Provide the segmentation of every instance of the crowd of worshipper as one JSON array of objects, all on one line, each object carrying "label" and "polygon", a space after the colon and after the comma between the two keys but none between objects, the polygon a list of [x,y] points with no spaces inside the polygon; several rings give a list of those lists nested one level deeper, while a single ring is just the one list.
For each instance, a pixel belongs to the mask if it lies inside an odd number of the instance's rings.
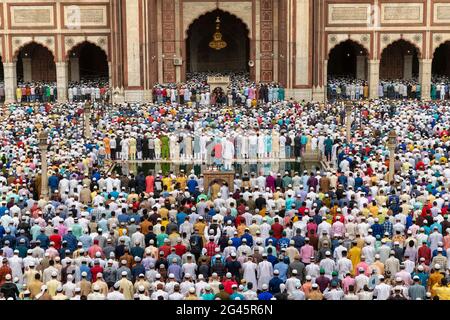
[{"label": "crowd of worshipper", "polygon": [[[233,106],[243,104],[249,107],[255,106],[260,102],[271,102],[273,103],[285,100],[285,88],[278,83],[257,83],[250,80],[248,73],[205,73],[188,73],[186,83],[157,84],[153,87],[152,94],[154,103],[163,103],[194,104],[204,106],[214,105],[227,106]],[[211,88],[207,81],[208,76],[222,77],[227,76],[230,78],[230,82],[225,93],[222,88]]]},{"label": "crowd of worshipper", "polygon": [[56,82],[46,82],[42,81],[34,82],[28,82],[20,81],[17,85],[15,92],[16,100],[18,102],[53,102],[57,101],[58,95]]},{"label": "crowd of worshipper", "polygon": [[[355,103],[350,141],[346,140],[344,109],[342,105],[290,101],[260,103],[252,109],[211,107],[201,114],[202,106],[170,104],[93,105],[92,138],[85,138],[83,128],[83,105],[79,103],[53,104],[11,104],[4,107],[1,121],[0,174],[0,299],[13,300],[359,300],[450,300],[450,222],[448,218],[450,173],[449,104],[444,101],[435,102],[375,100]],[[297,172],[246,172],[236,175],[232,185],[217,180],[205,185],[204,173],[137,171],[122,175],[111,171],[113,151],[104,140],[114,133],[150,135],[149,142],[177,127],[219,131],[224,139],[231,139],[231,133],[249,129],[280,131],[284,128],[306,136],[306,149],[320,149],[322,139],[328,166]],[[47,161],[48,180],[43,181],[39,134],[42,130],[48,133]],[[397,135],[394,159],[389,158],[388,136],[393,129]],[[388,171],[393,161],[394,168],[393,178]],[[108,112],[94,112],[104,107]]]},{"label": "crowd of worshipper", "polygon": [[69,82],[68,91],[68,98],[69,102],[90,101],[95,101],[99,102],[104,101],[109,101],[111,94],[109,86],[109,79],[98,78],[94,80],[84,79],[77,81],[73,81]]},{"label": "crowd of worshipper", "polygon": [[431,90],[430,95],[432,100],[443,100],[448,99],[450,98],[449,93],[449,78],[446,76],[434,76],[432,77]]},{"label": "crowd of worshipper", "polygon": [[[329,77],[327,88],[327,97],[330,101],[347,99],[348,100],[354,100],[369,99],[369,92],[368,81],[354,78],[350,76],[342,77]],[[393,100],[400,99],[421,99],[421,86],[416,77],[408,80],[396,79],[384,79],[380,80],[378,88],[378,97],[381,99],[389,99]],[[445,76],[433,76],[431,81],[430,94],[431,100],[445,100],[449,98],[449,79]]]},{"label": "crowd of worshipper", "polygon": [[369,95],[369,91],[368,82],[364,80],[358,79],[354,79],[351,77],[331,77],[328,79],[327,92],[327,98],[332,101],[337,99],[341,100],[344,99],[357,100],[364,99],[368,99]]}]

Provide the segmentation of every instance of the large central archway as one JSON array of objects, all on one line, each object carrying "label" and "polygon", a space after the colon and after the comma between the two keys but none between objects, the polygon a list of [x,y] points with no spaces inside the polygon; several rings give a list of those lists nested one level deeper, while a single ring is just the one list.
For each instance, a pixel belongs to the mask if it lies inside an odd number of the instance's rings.
[{"label": "large central archway", "polygon": [[399,79],[408,80],[417,77],[419,73],[419,60],[420,53],[414,45],[407,41],[400,39],[387,46],[382,52],[380,64],[380,78],[385,80],[394,79]]},{"label": "large central archway", "polygon": [[[250,51],[249,31],[244,23],[237,17],[227,12],[220,10],[215,10],[201,16],[192,23],[187,32],[186,46],[187,68],[187,72],[193,73],[202,72],[248,72],[249,68],[248,64]],[[213,35],[216,30],[216,20],[218,16],[220,19],[220,31],[222,34],[222,40],[226,42],[227,46],[220,50],[213,49],[209,45],[213,38]]]}]

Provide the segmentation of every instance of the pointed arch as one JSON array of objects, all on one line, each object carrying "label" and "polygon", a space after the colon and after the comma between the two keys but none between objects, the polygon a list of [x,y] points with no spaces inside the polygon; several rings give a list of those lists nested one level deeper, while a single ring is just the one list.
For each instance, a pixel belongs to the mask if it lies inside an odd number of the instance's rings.
[{"label": "pointed arch", "polygon": [[[197,72],[214,71],[218,72],[231,71],[249,71],[248,63],[250,59],[250,31],[247,25],[238,16],[223,10],[217,9],[204,13],[193,20],[186,32],[185,48],[186,56],[186,67],[187,72]],[[220,50],[212,50],[209,45],[216,27],[216,17],[220,17],[220,31],[223,36],[223,40],[227,43],[226,47]]]},{"label": "pointed arch", "polygon": [[390,38],[386,41],[380,46],[380,59],[382,56],[384,51],[397,43],[402,42],[407,43],[411,46],[414,47],[417,52],[419,58],[421,57],[422,53],[420,46],[419,46],[415,43],[412,41],[401,36],[400,37],[392,38]]},{"label": "pointed arch", "polygon": [[106,81],[109,77],[109,65],[107,52],[102,47],[95,43],[86,39],[86,40],[79,42],[71,47],[72,48],[66,52],[66,59],[70,62],[69,67],[70,81],[77,82],[83,79],[99,80]]},{"label": "pointed arch", "polygon": [[34,39],[32,40],[30,40],[23,43],[18,47],[17,47],[13,53],[13,60],[17,60],[19,53],[29,46],[35,45],[40,46],[48,50],[51,55],[52,55],[54,63],[55,61],[56,63],[56,55],[52,48],[46,44],[38,40]]},{"label": "pointed arch", "polygon": [[72,54],[79,49],[87,44],[94,46],[100,50],[104,53],[108,61],[109,61],[109,57],[108,52],[97,43],[88,39],[84,39],[86,40],[79,41],[74,43],[75,44],[70,45],[66,48],[66,52],[65,59],[70,59],[71,54]]},{"label": "pointed arch", "polygon": [[365,44],[360,41],[350,38],[347,39],[337,42],[328,48],[328,54],[327,52],[328,58],[329,60],[330,56],[330,53],[338,47],[346,44],[350,44],[360,49],[362,55],[369,55],[370,50]]},{"label": "pointed arch", "polygon": [[348,77],[363,80],[367,80],[367,60],[369,56],[369,50],[361,43],[352,39],[347,39],[339,42],[330,49],[328,53],[327,70],[327,74],[330,78],[337,77]]},{"label": "pointed arch", "polygon": [[247,33],[248,36],[251,37],[251,34],[249,26],[244,20],[244,19],[240,17],[235,14],[225,10],[219,9],[210,10],[206,8],[204,12],[203,12],[195,18],[190,21],[191,22],[186,25],[186,27],[184,31],[184,39],[186,40],[188,37],[189,30],[199,21],[209,15],[214,14],[224,15],[228,15],[232,17],[236,20],[237,20],[245,26]]},{"label": "pointed arch", "polygon": [[380,55],[380,79],[409,79],[419,75],[419,68],[420,48],[412,42],[406,39],[400,38],[390,43],[389,45],[385,46]]}]

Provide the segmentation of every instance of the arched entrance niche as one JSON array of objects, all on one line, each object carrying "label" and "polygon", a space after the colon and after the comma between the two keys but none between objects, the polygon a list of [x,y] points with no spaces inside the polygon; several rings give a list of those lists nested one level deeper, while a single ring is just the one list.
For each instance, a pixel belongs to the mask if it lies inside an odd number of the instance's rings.
[{"label": "arched entrance niche", "polygon": [[[202,15],[198,18],[190,25],[187,31],[186,46],[186,70],[188,73],[207,72],[215,72],[222,73],[230,71],[235,72],[249,72],[250,48],[249,31],[245,23],[234,15],[222,10],[218,9]],[[216,31],[218,17],[220,20],[220,31],[222,35],[222,40],[226,42],[227,46],[223,49],[217,50],[210,47],[209,43],[213,40],[213,36]]]}]

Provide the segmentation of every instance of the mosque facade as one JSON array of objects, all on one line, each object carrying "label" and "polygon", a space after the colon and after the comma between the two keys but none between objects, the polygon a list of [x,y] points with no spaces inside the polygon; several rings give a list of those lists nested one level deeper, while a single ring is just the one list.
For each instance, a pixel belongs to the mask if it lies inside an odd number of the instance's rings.
[{"label": "mosque facade", "polygon": [[[368,80],[370,97],[376,97],[380,78],[416,78],[422,87],[423,98],[428,98],[433,68],[450,73],[445,61],[450,59],[450,51],[446,46],[450,39],[450,0],[166,0],[3,0],[0,4],[0,53],[3,67],[6,101],[12,101],[19,76],[28,81],[48,79],[56,80],[59,100],[66,101],[68,82],[80,80],[80,75],[89,63],[90,56],[81,57],[77,50],[86,43],[104,52],[104,63],[115,100],[144,101],[151,99],[152,87],[157,83],[170,83],[183,82],[189,72],[226,69],[248,72],[255,82],[278,82],[286,88],[287,96],[307,100],[324,101],[326,94],[326,83],[331,71],[338,73],[351,70],[355,77]],[[228,49],[216,50],[208,46],[216,29],[221,32]],[[433,59],[438,48],[445,58],[434,67]],[[40,58],[44,53],[51,57],[50,62]]]}]

